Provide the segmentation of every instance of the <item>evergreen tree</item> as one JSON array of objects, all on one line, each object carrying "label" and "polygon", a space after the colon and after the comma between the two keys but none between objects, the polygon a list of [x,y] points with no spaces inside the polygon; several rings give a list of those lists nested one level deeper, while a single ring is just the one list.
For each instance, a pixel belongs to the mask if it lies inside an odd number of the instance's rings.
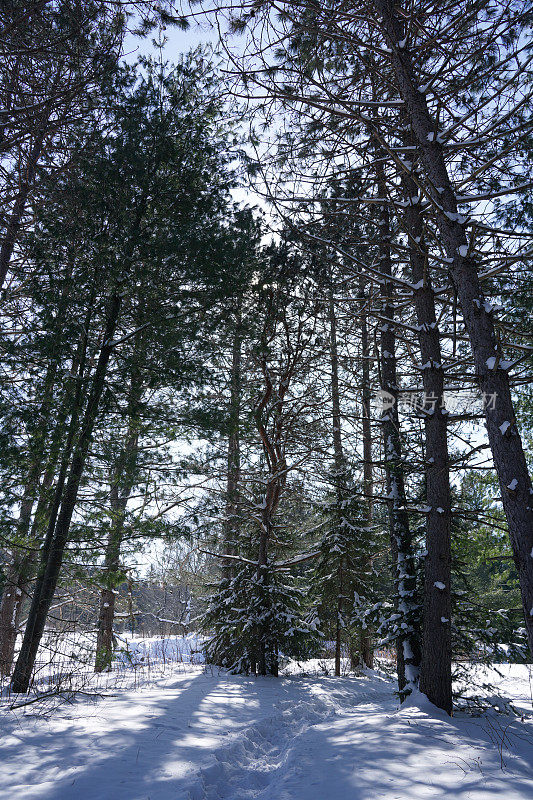
[{"label": "evergreen tree", "polygon": [[325,530],[318,544],[320,554],[311,583],[316,597],[322,630],[328,639],[333,639],[335,643],[335,674],[340,675],[340,660],[343,646],[349,651],[353,666],[357,660],[356,654],[360,647],[360,628],[367,629],[365,620],[358,617],[360,610],[371,606],[376,600],[375,576],[372,567],[379,541],[376,528],[368,522],[366,508],[360,497],[359,486],[347,483],[344,498],[339,504],[336,498],[325,502],[321,512],[326,518]]},{"label": "evergreen tree", "polygon": [[306,592],[286,569],[267,568],[259,571],[254,563],[239,567],[234,578],[224,580],[216,585],[216,591],[210,598],[202,620],[202,628],[210,635],[206,650],[208,660],[226,667],[237,673],[254,673],[278,675],[280,660],[287,659],[303,660],[317,654],[318,636],[318,621],[312,608],[306,607]]},{"label": "evergreen tree", "polygon": [[[66,215],[71,232],[89,245],[80,259],[89,276],[96,274],[99,282],[88,284],[95,308],[90,332],[95,353],[94,370],[88,370],[79,414],[71,415],[71,428],[64,451],[62,469],[57,478],[38,575],[22,649],[14,672],[13,685],[16,691],[26,691],[46,616],[58,579],[95,426],[101,410],[107,382],[125,349],[126,359],[131,342],[141,331],[150,330],[156,341],[165,329],[154,326],[153,307],[157,306],[160,321],[172,330],[172,311],[187,301],[187,282],[198,292],[208,282],[210,241],[209,236],[224,209],[229,178],[224,163],[225,134],[219,124],[220,112],[213,90],[214,80],[209,67],[200,55],[192,56],[172,70],[143,61],[144,76],[132,68],[122,69],[108,98],[108,128],[90,148],[85,149],[75,174],[67,179],[66,192],[55,193],[56,211],[52,216],[52,203],[48,204],[39,235],[49,236],[48,226],[57,227]],[[138,302],[142,311],[152,309],[150,317],[139,319]],[[73,217],[73,202],[78,214]],[[143,358],[150,357],[146,347]]]}]

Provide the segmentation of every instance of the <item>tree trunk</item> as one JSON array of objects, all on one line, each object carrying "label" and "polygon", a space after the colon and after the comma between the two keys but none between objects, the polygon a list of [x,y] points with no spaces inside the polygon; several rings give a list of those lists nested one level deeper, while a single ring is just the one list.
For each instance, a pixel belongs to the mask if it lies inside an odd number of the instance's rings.
[{"label": "tree trunk", "polygon": [[116,329],[121,305],[121,296],[115,293],[110,301],[102,344],[80,432],[62,498],[54,532],[49,538],[49,547],[43,567],[37,581],[23,642],[13,675],[12,688],[14,692],[27,692],[39,644],[43,633],[47,615],[56,588],[80,484],[104,385],[108,365],[112,350],[112,338]]},{"label": "tree trunk", "polygon": [[[342,441],[339,382],[337,334],[333,280],[330,274],[329,299],[330,349],[331,389],[332,411],[332,437],[334,456],[334,480],[336,499],[336,525],[342,525],[343,504],[347,494],[346,477],[346,465]],[[341,671],[343,600],[343,573],[342,564],[339,564],[337,580],[338,592],[336,614],[335,639],[335,659],[334,672],[336,677],[340,677]]]},{"label": "tree trunk", "polygon": [[106,548],[104,565],[106,584],[101,588],[95,660],[95,672],[101,672],[111,667],[113,655],[113,630],[115,607],[115,590],[116,578],[119,568],[120,549],[122,540],[122,533],[127,499],[119,498],[116,484],[112,489],[111,509],[115,516],[113,521]]},{"label": "tree trunk", "polygon": [[15,561],[8,569],[0,609],[0,675],[9,677],[12,667],[21,605],[23,598],[23,593],[20,585],[22,574]]},{"label": "tree trunk", "polygon": [[330,279],[328,312],[330,328],[330,356],[332,417],[332,439],[334,455],[334,478],[337,502],[339,511],[346,495],[346,472],[347,468],[342,441],[342,424],[340,406],[339,375],[337,332],[334,292],[331,276]]},{"label": "tree trunk", "polygon": [[128,412],[129,422],[123,451],[113,471],[110,490],[110,501],[112,522],[105,553],[104,568],[104,584],[101,589],[95,661],[95,672],[101,672],[111,667],[113,654],[113,631],[115,607],[115,592],[119,581],[120,551],[122,543],[127,504],[135,482],[138,451],[139,425],[138,406],[142,392],[141,379],[136,371],[131,381],[129,408]]},{"label": "tree trunk", "polygon": [[[268,544],[270,537],[272,521],[271,520],[271,511],[267,497],[271,488],[269,484],[265,498],[265,507],[262,514],[257,571],[257,581],[265,587],[268,577],[267,573],[268,557]],[[258,674],[264,677],[267,673],[268,657],[266,638],[267,631],[261,631],[259,646],[258,661]]]},{"label": "tree trunk", "polygon": [[335,641],[335,654],[334,673],[336,677],[341,677],[341,671],[342,639],[342,628],[343,606],[342,586],[343,580],[342,567],[339,567],[338,574],[338,585],[340,590],[337,599],[336,618]]},{"label": "tree trunk", "polygon": [[[269,474],[262,506],[257,572],[257,580],[266,586],[268,580],[268,548],[272,531],[274,518],[286,480],[286,465],[284,453],[282,415],[284,398],[289,386],[292,367],[288,367],[279,377],[279,385],[276,393],[277,401],[273,415],[272,436],[266,429],[263,415],[274,393],[274,389],[267,363],[267,348],[264,347],[261,354],[260,363],[265,385],[264,392],[254,411],[254,418],[268,466]],[[278,674],[278,649],[276,644],[274,652],[269,652],[266,641],[268,631],[265,631],[261,638],[257,660],[259,674]]]},{"label": "tree trunk", "polygon": [[[386,281],[383,286],[384,316],[388,321],[381,326],[380,359],[381,385],[383,392],[383,408],[381,417],[385,466],[388,495],[389,524],[392,552],[396,554],[395,566],[397,609],[401,616],[401,625],[397,626],[398,682],[400,696],[403,700],[418,685],[420,658],[420,645],[416,622],[416,575],[408,513],[406,507],[404,471],[398,409],[398,381],[397,377],[394,293],[393,281]],[[383,164],[378,160],[376,170],[378,181],[378,193],[382,200],[379,206],[379,247],[381,271],[388,276],[392,276],[391,247],[391,228]]]},{"label": "tree trunk", "polygon": [[[56,460],[49,463],[42,480],[39,498],[29,533],[28,539],[29,545],[23,551],[17,550],[8,575],[9,582],[4,591],[0,613],[2,619],[13,623],[4,627],[0,640],[2,664],[6,677],[10,674],[13,666],[15,644],[20,625],[20,620],[24,601],[31,596],[30,588],[32,581],[38,556],[38,546],[48,522],[47,513],[50,501],[49,493],[54,477],[57,458],[56,453]],[[6,597],[9,592],[8,586],[14,587],[15,591],[11,598]]]},{"label": "tree trunk", "polygon": [[410,260],[418,325],[418,335],[422,364],[424,396],[421,411],[424,415],[426,499],[429,510],[426,516],[426,548],[424,598],[422,625],[423,629],[420,688],[434,704],[451,714],[452,700],[451,664],[452,656],[451,631],[451,508],[446,411],[444,407],[444,374],[435,306],[435,299],[427,266],[427,259],[423,237],[424,233],[416,183],[410,178],[405,178],[404,183],[407,206],[405,224],[409,239]]},{"label": "tree trunk", "polygon": [[478,384],[484,400],[487,431],[510,535],[513,554],[519,577],[523,608],[530,649],[533,654],[533,512],[532,503],[533,491],[520,435],[516,423],[508,374],[504,366],[500,366],[501,354],[491,314],[491,306],[485,302],[475,259],[468,255],[468,242],[464,224],[457,212],[457,197],[448,175],[443,148],[436,135],[436,124],[429,112],[425,95],[418,89],[411,55],[407,48],[398,48],[398,42],[404,38],[404,30],[391,0],[374,0],[375,7],[382,19],[383,30],[392,52],[391,56],[399,90],[421,157],[437,212],[437,223],[450,264],[450,273],[459,301],[471,345]]},{"label": "tree trunk", "polygon": [[[32,557],[28,559],[24,552],[21,556],[17,569],[19,573],[17,584],[24,594],[29,584],[40,539],[39,530],[46,530],[39,556],[40,566],[36,584],[35,592],[40,592],[41,582],[49,555],[58,512],[78,424],[82,400],[82,380],[84,373],[89,326],[93,310],[94,294],[92,295],[84,322],[83,331],[72,363],[62,408],[58,416],[54,432],[51,438],[49,455],[30,536],[30,541],[34,547]],[[48,496],[55,474],[66,422],[70,413],[70,418],[59,469],[53,494],[51,500]],[[10,656],[12,664],[13,652],[9,655],[10,643],[6,648],[6,665]],[[16,614],[20,614],[20,604]],[[73,400],[69,398],[73,391]]]},{"label": "tree trunk", "polygon": [[[10,674],[12,666],[20,609],[23,598],[23,588],[26,584],[27,574],[27,564],[29,557],[29,542],[28,549],[20,547],[14,552],[12,564],[8,568],[5,585],[0,606],[0,674],[6,676]],[[17,539],[20,543],[27,538],[31,522],[31,515],[33,510],[36,475],[32,475],[35,479],[26,488],[21,504],[19,518],[17,522]]]},{"label": "tree trunk", "polygon": [[[361,338],[362,372],[361,413],[363,454],[363,487],[367,512],[367,520],[370,526],[373,520],[373,474],[372,451],[372,435],[370,406],[371,400],[370,377],[370,353],[368,333],[367,315],[365,307],[361,313]],[[367,668],[372,669],[374,665],[373,640],[371,631],[367,628],[361,631],[361,658]],[[364,288],[360,280],[359,291],[359,297],[364,300]]]},{"label": "tree trunk", "polygon": [[[25,487],[16,528],[16,546],[13,551],[7,579],[0,605],[0,674],[9,675],[13,664],[14,650],[22,603],[27,590],[33,568],[38,541],[35,535],[29,536],[32,514],[36,495],[40,494],[39,503],[45,498],[44,488],[48,489],[53,475],[47,480],[49,469],[44,475],[43,486],[39,491],[39,480],[42,472],[48,433],[50,428],[50,415],[60,358],[56,356],[48,364],[40,407],[36,418],[35,429],[29,444],[29,465]],[[62,327],[60,323],[67,307],[71,282],[71,269],[67,274],[62,292],[58,310],[54,323],[56,327],[55,348],[59,349]],[[53,451],[54,438],[51,444],[51,454]]]},{"label": "tree trunk", "polygon": [[[235,328],[232,349],[232,360],[230,382],[230,397],[227,471],[226,502],[226,518],[224,528],[224,539],[223,550],[226,555],[235,555],[238,536],[238,528],[240,468],[240,412],[242,383],[241,364],[242,333],[240,329],[241,323],[240,307],[236,314]],[[224,562],[226,577],[231,578],[234,574],[234,565],[228,559]]]},{"label": "tree trunk", "polygon": [[12,211],[8,219],[5,233],[0,248],[0,288],[3,287],[21,226],[29,194],[32,187],[38,162],[42,152],[45,136],[44,128],[38,134],[30,150],[26,164],[19,183],[19,189],[15,198]]},{"label": "tree trunk", "polygon": [[[26,595],[34,566],[38,545],[37,532],[41,526],[37,525],[32,526],[32,515],[36,493],[40,491],[35,520],[42,518],[49,488],[52,481],[55,464],[45,472],[42,485],[39,491],[39,477],[43,464],[45,437],[43,428],[41,428],[31,448],[34,460],[27,478],[27,484],[21,504],[16,533],[17,545],[12,554],[12,562],[10,566],[0,605],[0,674],[6,676],[10,674],[13,662],[14,650],[22,603]],[[45,424],[44,416],[41,415],[42,424]],[[34,528],[30,534],[30,527]]]}]

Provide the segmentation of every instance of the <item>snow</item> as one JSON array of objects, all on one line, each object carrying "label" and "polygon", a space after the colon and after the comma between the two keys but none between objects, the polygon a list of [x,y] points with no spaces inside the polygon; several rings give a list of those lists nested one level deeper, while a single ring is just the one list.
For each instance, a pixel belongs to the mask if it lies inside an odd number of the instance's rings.
[{"label": "snow", "polygon": [[410,720],[415,719],[421,719],[428,717],[434,720],[441,720],[448,723],[449,716],[442,710],[433,705],[420,690],[416,689],[411,692],[397,712],[397,717]]},{"label": "snow", "polygon": [[202,650],[205,639],[195,634],[188,634],[183,636],[154,637],[146,638],[119,637],[119,649],[116,654],[118,662],[132,663],[138,665],[149,661],[153,664],[171,662],[201,664],[204,660]]},{"label": "snow", "polygon": [[511,422],[509,421],[504,421],[499,427],[502,434],[503,435],[504,435],[511,425]]},{"label": "snow", "polygon": [[403,649],[404,657],[406,661],[407,661],[414,658],[413,653],[410,643],[407,639],[403,639]]},{"label": "snow", "polygon": [[487,367],[491,370],[495,369],[497,366],[503,370],[507,370],[513,365],[513,361],[503,360],[498,360],[495,356],[487,358],[486,363]]},{"label": "snow", "polygon": [[487,300],[485,300],[483,304],[484,308],[487,313],[490,313],[504,310],[504,306],[501,305],[496,303],[493,303]]},{"label": "snow", "polygon": [[434,584],[435,587],[440,590],[444,590],[446,588],[444,583],[440,582],[441,581],[436,581]]},{"label": "snow", "polygon": [[[398,711],[394,682],[379,672],[367,670],[363,676],[337,678],[298,673],[296,664],[281,679],[232,676],[195,665],[163,677],[150,687],[117,691],[97,701],[82,700],[59,708],[47,718],[33,709],[3,712],[0,746],[0,800],[144,800],[378,800],[413,800],[465,798],[476,800],[504,797],[508,800],[525,800],[533,795],[533,719],[492,714],[473,718],[460,713],[452,719],[434,706],[416,689]],[[501,665],[501,681],[531,714],[530,667]]]},{"label": "snow", "polygon": [[513,491],[517,488],[518,484],[518,480],[515,478],[513,478],[511,482],[507,485],[507,488],[512,491]]}]

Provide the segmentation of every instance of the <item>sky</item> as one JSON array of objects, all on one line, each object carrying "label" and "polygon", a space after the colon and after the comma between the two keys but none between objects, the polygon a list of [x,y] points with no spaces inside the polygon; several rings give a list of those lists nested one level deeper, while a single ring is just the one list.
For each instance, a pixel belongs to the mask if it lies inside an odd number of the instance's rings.
[{"label": "sky", "polygon": [[[168,27],[164,32],[167,42],[164,51],[169,61],[177,60],[180,54],[185,52],[202,44],[215,43],[218,38],[218,31],[214,28],[210,28],[205,22],[202,26],[194,22],[188,30],[184,31],[176,27]],[[157,51],[153,44],[154,35],[142,38],[129,34],[126,38],[124,49],[126,62],[134,62],[138,55],[148,55]],[[154,31],[155,39],[158,31]]]}]

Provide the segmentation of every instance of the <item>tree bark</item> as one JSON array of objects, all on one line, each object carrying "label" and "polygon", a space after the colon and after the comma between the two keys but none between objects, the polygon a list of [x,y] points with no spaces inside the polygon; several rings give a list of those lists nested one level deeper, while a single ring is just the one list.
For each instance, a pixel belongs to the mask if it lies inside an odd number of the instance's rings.
[{"label": "tree bark", "polygon": [[[17,566],[18,575],[16,579],[17,585],[24,595],[29,585],[40,539],[39,530],[46,530],[39,555],[40,567],[38,571],[35,592],[40,592],[41,582],[49,555],[58,512],[77,430],[82,401],[82,379],[84,375],[89,326],[93,311],[94,295],[93,291],[86,314],[82,333],[72,363],[66,387],[64,401],[51,438],[48,462],[43,479],[40,494],[29,540],[35,548],[31,558],[26,558],[24,553],[20,554]],[[63,437],[65,439],[60,464],[52,497],[48,496],[55,475]],[[8,638],[5,652],[6,666],[10,658],[12,664],[13,654],[11,650],[12,634]],[[63,429],[70,414],[70,420],[65,438]],[[18,618],[22,605],[18,604],[16,614]],[[14,620],[18,631],[18,619]]]},{"label": "tree bark", "polygon": [[448,173],[442,143],[438,140],[436,123],[431,117],[425,96],[418,88],[411,53],[397,44],[404,38],[404,29],[390,0],[372,0],[382,20],[383,30],[392,52],[391,57],[400,95],[405,104],[405,111],[418,147],[434,204],[437,210],[437,223],[450,264],[450,275],[456,290],[471,345],[478,384],[485,402],[485,419],[493,459],[499,482],[503,506],[508,525],[513,554],[519,577],[523,609],[530,649],[533,654],[533,507],[533,489],[515,417],[508,374],[501,362],[501,352],[495,331],[490,304],[486,303],[481,287],[476,260],[470,256],[464,221],[459,217],[457,198]]},{"label": "tree bark", "polygon": [[[337,331],[333,278],[330,273],[328,311],[330,330],[330,352],[332,419],[332,437],[334,457],[334,480],[336,500],[336,525],[342,525],[343,504],[347,494],[346,475],[346,463],[342,440],[339,382]],[[343,627],[342,623],[344,611],[344,571],[341,557],[338,569],[337,580],[338,592],[336,614],[335,637],[335,658],[334,673],[336,677],[340,677],[341,671],[342,637]]]},{"label": "tree bark", "polygon": [[113,517],[113,521],[106,548],[104,564],[105,576],[105,585],[101,588],[94,672],[101,672],[111,667],[113,655],[113,629],[115,609],[115,591],[116,577],[119,570],[120,552],[127,499],[119,496],[117,484],[111,486],[111,506]]},{"label": "tree bark", "polygon": [[28,155],[27,162],[19,183],[19,189],[15,198],[12,211],[8,219],[5,233],[0,248],[0,289],[4,284],[24,215],[29,194],[33,185],[36,170],[43,148],[45,137],[45,130],[43,129],[37,135]]},{"label": "tree bark", "polygon": [[[370,376],[370,354],[367,315],[366,310],[363,306],[361,313],[361,344],[362,364],[361,415],[363,454],[363,487],[367,512],[367,520],[370,527],[373,520],[373,473],[372,450],[372,435],[370,405],[371,401]],[[361,631],[361,658],[367,668],[372,669],[374,665],[373,640],[371,632],[368,628]],[[364,288],[360,280],[359,291],[359,297],[364,300]]]},{"label": "tree bark", "polygon": [[420,679],[420,688],[434,704],[451,714],[452,710],[452,689],[451,666],[452,655],[451,632],[451,507],[447,433],[447,413],[444,407],[444,373],[435,306],[435,298],[427,266],[427,259],[423,237],[424,231],[416,183],[410,177],[404,179],[407,208],[405,215],[405,225],[409,240],[410,261],[418,326],[418,337],[421,356],[424,399],[420,411],[424,415],[425,447],[426,502],[429,509],[426,515],[426,546],[424,599],[422,621],[423,634]]},{"label": "tree bark", "polygon": [[116,329],[121,305],[121,296],[115,293],[110,300],[102,344],[78,439],[62,497],[56,524],[53,533],[49,538],[49,547],[43,567],[37,581],[24,638],[12,678],[12,688],[14,692],[26,692],[30,682],[39,644],[44,630],[47,615],[56,588],[79,488],[104,386],[107,369],[112,350],[112,338]]},{"label": "tree bark", "polygon": [[[263,416],[274,394],[274,389],[267,361],[266,330],[271,321],[267,316],[261,343],[260,365],[265,385],[263,394],[254,411],[255,424],[261,440],[269,472],[262,506],[257,571],[257,580],[266,586],[268,580],[268,549],[272,532],[274,516],[277,510],[286,480],[286,464],[284,452],[283,408],[285,395],[288,390],[293,367],[290,361],[279,377],[279,384],[277,388],[275,409],[272,416],[271,435],[267,429]],[[257,662],[259,675],[278,674],[278,652],[269,652],[266,642],[268,632],[266,630],[261,637]]]},{"label": "tree bark", "polygon": [[115,609],[115,590],[119,581],[120,553],[124,532],[127,504],[133,488],[137,471],[139,428],[138,406],[142,392],[141,380],[136,370],[131,382],[128,415],[129,422],[123,452],[113,471],[110,490],[111,524],[104,560],[104,584],[101,588],[95,661],[95,672],[101,672],[111,667],[113,654],[113,629]]},{"label": "tree bark", "polygon": [[9,677],[12,667],[21,606],[23,599],[23,591],[20,585],[23,581],[23,572],[15,560],[8,568],[0,608],[0,675]]},{"label": "tree bark", "polygon": [[[14,650],[22,604],[30,581],[38,545],[36,530],[28,537],[36,495],[39,495],[38,507],[45,497],[53,476],[46,470],[41,489],[39,489],[39,481],[43,468],[47,439],[50,427],[50,416],[60,358],[54,353],[54,357],[48,366],[41,403],[36,419],[35,429],[29,447],[29,457],[30,463],[16,528],[16,546],[13,550],[12,559],[0,605],[0,674],[9,675],[13,664]],[[56,318],[53,325],[57,328],[54,343],[54,350],[59,351],[62,316],[66,311],[71,283],[71,270],[69,270],[65,282]],[[50,446],[50,460],[53,464],[54,437]]]},{"label": "tree bark", "polygon": [[[381,326],[380,357],[381,387],[384,393],[381,417],[385,466],[388,495],[387,500],[392,553],[396,555],[394,567],[397,599],[397,610],[401,617],[401,625],[397,627],[397,647],[398,685],[402,701],[418,685],[420,658],[420,644],[416,621],[416,575],[411,533],[406,505],[405,484],[398,406],[398,380],[397,376],[394,293],[394,282],[385,280],[382,288],[383,296],[383,315],[388,321]],[[378,185],[378,194],[381,199],[379,206],[379,247],[381,271],[387,276],[392,276],[391,245],[391,226],[383,164],[378,160],[376,170]]]},{"label": "tree bark", "polygon": [[[239,307],[236,315],[235,326],[232,348],[232,358],[230,382],[229,434],[228,439],[227,470],[226,499],[226,518],[224,528],[224,537],[223,550],[225,555],[235,555],[238,537],[240,466],[240,414],[242,383],[241,367],[242,349],[241,315]],[[228,559],[225,563],[225,575],[230,578],[234,575],[234,565]]]}]

